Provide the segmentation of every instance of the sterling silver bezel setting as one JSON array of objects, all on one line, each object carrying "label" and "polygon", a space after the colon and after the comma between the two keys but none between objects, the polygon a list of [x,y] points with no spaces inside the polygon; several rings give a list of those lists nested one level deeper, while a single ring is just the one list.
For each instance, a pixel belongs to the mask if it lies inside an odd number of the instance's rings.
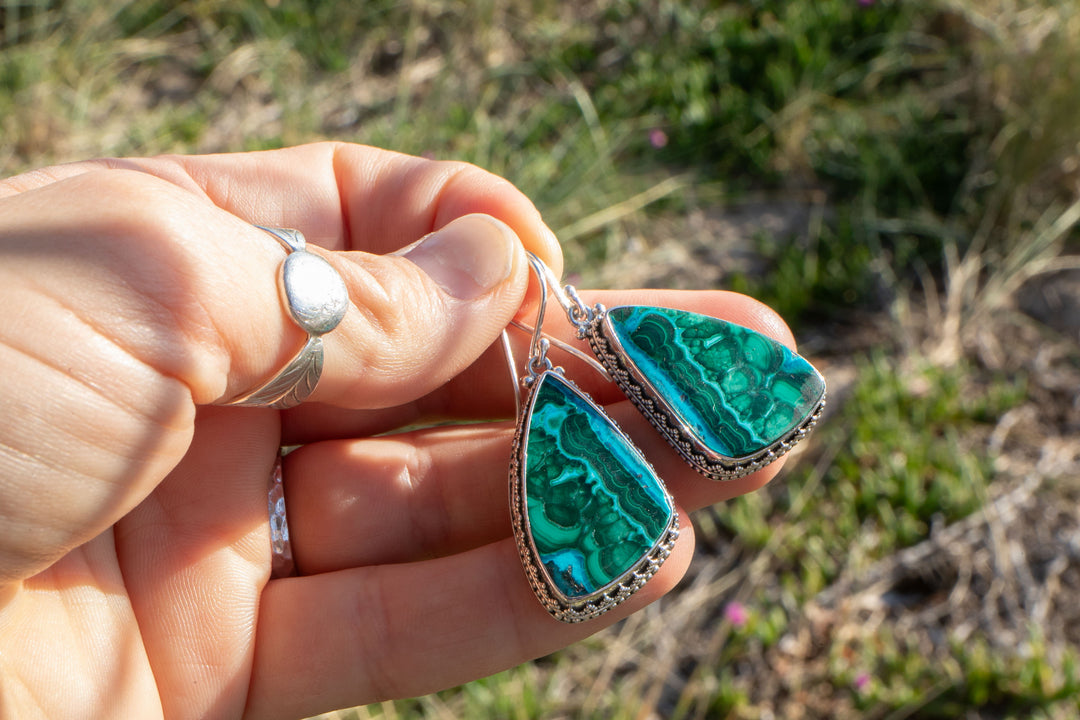
[{"label": "sterling silver bezel setting", "polygon": [[527,464],[527,442],[533,407],[538,390],[548,375],[556,375],[599,414],[607,418],[618,434],[648,467],[652,467],[641,452],[611,418],[587,395],[557,370],[548,370],[537,375],[531,386],[517,424],[513,441],[510,469],[510,506],[514,536],[520,559],[533,592],[550,615],[563,622],[575,623],[593,619],[609,611],[630,597],[654,576],[671,553],[679,533],[679,517],[672,497],[661,481],[660,485],[671,511],[671,518],[668,525],[650,551],[644,554],[637,562],[611,582],[586,596],[574,598],[567,597],[557,586],[542,562],[532,537],[527,510],[527,491],[525,475]]},{"label": "sterling silver bezel setting", "polygon": [[788,452],[811,431],[821,416],[826,400],[825,389],[813,410],[802,423],[777,441],[750,455],[739,457],[730,457],[717,453],[703,443],[678,411],[665,400],[663,394],[627,359],[627,355],[613,328],[607,309],[599,305],[588,326],[583,333],[595,355],[621,390],[685,461],[703,476],[716,481],[729,480],[744,476],[770,464]]}]

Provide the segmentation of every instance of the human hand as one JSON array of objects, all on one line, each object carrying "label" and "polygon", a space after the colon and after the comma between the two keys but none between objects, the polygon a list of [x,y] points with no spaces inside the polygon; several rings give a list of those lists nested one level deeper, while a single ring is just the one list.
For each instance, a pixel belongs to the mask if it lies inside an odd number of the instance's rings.
[{"label": "human hand", "polygon": [[[90,162],[51,168],[0,182],[0,404],[0,715],[56,717],[296,717],[387,698],[414,696],[480,677],[567,645],[633,612],[670,589],[686,569],[694,542],[686,521],[673,555],[641,591],[609,614],[579,626],[558,623],[535,601],[511,536],[506,488],[513,422],[477,422],[513,416],[513,392],[497,337],[521,306],[528,282],[525,248],[559,272],[560,249],[531,204],[508,183],[468,165],[433,162],[357,146],[320,144],[265,153]],[[340,326],[325,336],[326,367],[310,403],[285,411],[220,406],[258,385],[288,362],[305,338],[283,310],[274,278],[285,254],[275,240],[250,224],[299,228],[345,278],[353,304]],[[682,513],[755,489],[776,474],[778,464],[737,480],[715,484],[690,471],[612,386],[568,357],[568,373],[627,430],[664,478]],[[587,302],[663,304],[726,318],[793,345],[784,322],[764,306],[737,294],[627,291],[586,294]],[[283,461],[290,529],[300,577],[271,580],[266,480],[281,445],[303,444]],[[471,424],[384,433],[452,419]],[[547,331],[569,341],[572,332],[554,317]],[[388,255],[435,231],[432,239],[401,255]]]}]

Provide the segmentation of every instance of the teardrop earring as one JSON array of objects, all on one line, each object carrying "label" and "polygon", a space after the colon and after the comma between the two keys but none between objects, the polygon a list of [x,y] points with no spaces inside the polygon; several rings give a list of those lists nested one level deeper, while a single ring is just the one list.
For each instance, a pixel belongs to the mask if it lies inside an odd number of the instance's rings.
[{"label": "teardrop earring", "polygon": [[810,363],[781,343],[751,329],[697,313],[661,307],[627,305],[607,309],[599,304],[588,308],[569,284],[559,290],[558,279],[538,258],[533,258],[582,341],[587,340],[594,354],[620,389],[693,468],[710,479],[721,480],[743,476],[778,459],[808,434],[818,420],[826,401],[825,379]]},{"label": "teardrop earring", "polygon": [[[546,356],[551,343],[541,335],[547,297],[545,267],[535,256],[529,260],[540,281],[541,299],[522,385],[529,391],[523,403],[520,399],[510,472],[510,499],[513,530],[522,564],[535,595],[552,616],[564,622],[578,622],[597,617],[626,600],[652,577],[670,554],[678,534],[678,516],[669,492],[646,459],[614,422]],[[504,342],[515,381],[516,370],[505,333]]]}]

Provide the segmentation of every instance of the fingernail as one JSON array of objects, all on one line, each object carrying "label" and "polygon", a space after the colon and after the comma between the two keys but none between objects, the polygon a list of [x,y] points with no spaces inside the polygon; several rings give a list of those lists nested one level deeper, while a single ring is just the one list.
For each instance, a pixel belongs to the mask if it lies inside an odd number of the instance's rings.
[{"label": "fingernail", "polygon": [[473,299],[485,294],[504,282],[511,275],[515,235],[507,226],[491,217],[477,214],[462,217],[397,253],[419,266],[449,294],[460,299]]}]

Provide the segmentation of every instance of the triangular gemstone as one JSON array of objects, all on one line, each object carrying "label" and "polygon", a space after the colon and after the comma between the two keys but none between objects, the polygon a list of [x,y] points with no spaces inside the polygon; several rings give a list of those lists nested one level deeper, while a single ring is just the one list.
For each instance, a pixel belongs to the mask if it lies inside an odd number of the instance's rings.
[{"label": "triangular gemstone", "polygon": [[744,474],[784,453],[813,426],[824,402],[826,382],[812,365],[783,344],[750,329],[712,317],[680,310],[647,306],[621,306],[610,309],[593,338],[594,349],[625,392],[696,468],[716,479]]},{"label": "triangular gemstone", "polygon": [[537,378],[519,434],[513,496],[516,527],[520,525],[519,548],[538,597],[557,618],[573,621],[594,617],[617,604],[643,584],[665,559],[676,536],[677,519],[671,497],[643,455],[600,409],[558,373],[547,372]]}]

